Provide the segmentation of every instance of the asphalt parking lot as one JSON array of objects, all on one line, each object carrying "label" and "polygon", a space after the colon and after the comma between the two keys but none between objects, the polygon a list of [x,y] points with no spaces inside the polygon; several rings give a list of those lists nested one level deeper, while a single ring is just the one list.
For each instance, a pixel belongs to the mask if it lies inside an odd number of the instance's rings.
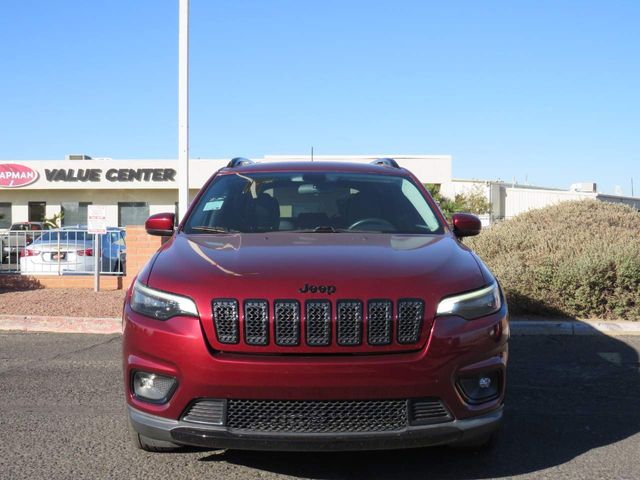
[{"label": "asphalt parking lot", "polygon": [[65,334],[0,333],[0,479],[36,478],[296,478],[305,477],[327,479],[352,478],[449,478],[472,479],[504,477],[539,478],[640,478],[640,337],[616,337],[599,336],[514,337],[511,344],[506,423],[494,448],[486,452],[459,451],[444,447],[402,451],[348,453],[272,453],[229,451],[192,451],[170,454],[151,454],[133,450],[128,440],[121,383],[120,336]]}]

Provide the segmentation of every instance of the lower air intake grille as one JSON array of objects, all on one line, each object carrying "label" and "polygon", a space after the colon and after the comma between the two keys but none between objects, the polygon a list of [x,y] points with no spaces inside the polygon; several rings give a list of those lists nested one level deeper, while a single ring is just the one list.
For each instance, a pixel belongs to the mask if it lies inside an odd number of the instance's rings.
[{"label": "lower air intake grille", "polygon": [[235,300],[217,299],[212,302],[213,317],[217,338],[220,343],[227,344],[235,344],[239,342],[238,302]]},{"label": "lower air intake grille", "polygon": [[445,422],[453,420],[453,418],[446,407],[442,403],[439,399],[430,398],[432,399],[414,399],[409,401],[410,405],[410,420],[412,425],[420,425]]},{"label": "lower air intake grille", "polygon": [[306,313],[305,317],[306,335],[306,341],[308,345],[317,346],[326,346],[330,344],[331,338],[331,303],[328,301],[309,301],[305,303]]},{"label": "lower air intake grille", "polygon": [[261,300],[249,300],[244,302],[244,334],[245,342],[250,345],[267,345],[269,336],[269,315],[268,302]]},{"label": "lower air intake grille", "polygon": [[372,345],[385,345],[391,343],[392,319],[392,303],[387,300],[373,300],[368,303],[367,325],[368,331],[368,342]]},{"label": "lower air intake grille", "polygon": [[300,307],[298,302],[294,300],[283,300],[281,301],[276,301],[274,305],[274,318],[275,344],[282,346],[295,346],[300,344]]},{"label": "lower air intake grille", "polygon": [[227,408],[227,427],[232,430],[240,430],[264,432],[319,433],[364,432],[391,431],[400,430],[408,426],[407,400],[376,400],[338,401],[287,401],[253,400],[229,400]]},{"label": "lower air intake grille", "polygon": [[398,302],[397,307],[397,342],[403,344],[417,343],[420,335],[424,313],[424,304],[422,300],[413,300],[403,299]]},{"label": "lower air intake grille", "polygon": [[188,422],[211,425],[224,425],[224,400],[199,400],[188,408],[187,412],[181,419]]}]

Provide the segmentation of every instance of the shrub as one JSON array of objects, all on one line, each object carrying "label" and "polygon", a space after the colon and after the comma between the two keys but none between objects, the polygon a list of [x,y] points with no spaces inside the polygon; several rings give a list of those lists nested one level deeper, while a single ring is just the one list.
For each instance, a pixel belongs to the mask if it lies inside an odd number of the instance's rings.
[{"label": "shrub", "polygon": [[493,226],[466,242],[486,263],[500,281],[505,291],[511,312],[546,315],[550,314],[584,318],[599,318],[640,320],[640,213],[628,206],[589,200],[564,203],[527,212]]},{"label": "shrub", "polygon": [[465,212],[479,215],[491,212],[491,204],[482,191],[481,187],[477,186],[469,191],[465,193],[456,194],[454,198],[444,197],[440,192],[440,186],[436,184],[425,184],[425,186],[439,206],[446,218],[450,220],[453,213],[460,212]]}]

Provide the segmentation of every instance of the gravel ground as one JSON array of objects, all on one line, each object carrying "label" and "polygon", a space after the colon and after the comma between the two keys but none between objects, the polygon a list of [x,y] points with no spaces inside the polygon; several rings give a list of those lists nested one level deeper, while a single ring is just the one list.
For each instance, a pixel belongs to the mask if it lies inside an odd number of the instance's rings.
[{"label": "gravel ground", "polygon": [[67,316],[78,317],[119,317],[121,313],[125,290],[95,292],[90,289],[38,289],[36,290],[0,292],[0,314],[12,315]]}]

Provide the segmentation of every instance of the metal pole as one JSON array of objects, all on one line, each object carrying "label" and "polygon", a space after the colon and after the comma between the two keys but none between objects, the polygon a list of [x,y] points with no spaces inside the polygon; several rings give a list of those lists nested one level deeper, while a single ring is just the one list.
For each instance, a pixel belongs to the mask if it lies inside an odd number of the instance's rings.
[{"label": "metal pole", "polygon": [[99,293],[100,289],[100,267],[101,263],[100,260],[101,254],[100,249],[101,243],[100,238],[101,240],[101,234],[95,234],[94,237],[94,282],[94,291]]},{"label": "metal pole", "polygon": [[189,179],[189,166],[188,109],[188,70],[189,48],[189,0],[179,0],[179,93],[178,120],[179,126],[178,139],[179,137],[178,145],[179,149],[178,156],[178,183],[179,217],[180,221],[184,216],[188,207]]}]

